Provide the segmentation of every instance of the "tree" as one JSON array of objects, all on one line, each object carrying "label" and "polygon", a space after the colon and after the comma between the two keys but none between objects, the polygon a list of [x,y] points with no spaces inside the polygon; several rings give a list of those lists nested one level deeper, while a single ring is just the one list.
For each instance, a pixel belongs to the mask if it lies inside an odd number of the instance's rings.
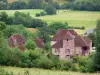
[{"label": "tree", "polygon": [[47,24],[43,24],[45,25],[43,27],[39,27],[38,30],[38,34],[37,32],[38,35],[43,41],[45,43],[50,41],[50,30]]},{"label": "tree", "polygon": [[97,21],[96,34],[96,52],[94,60],[94,70],[96,71],[100,71],[100,58],[99,60],[100,54],[100,20]]},{"label": "tree", "polygon": [[90,33],[88,36],[88,38],[92,40],[92,46],[95,47],[95,33]]},{"label": "tree", "polygon": [[0,50],[2,48],[6,48],[7,47],[5,39],[4,40],[2,29],[3,31],[6,27],[6,24],[4,22],[0,22]]},{"label": "tree", "polygon": [[4,30],[6,28],[6,24],[4,22],[0,22],[0,31]]},{"label": "tree", "polygon": [[7,9],[7,0],[0,0],[0,10],[5,9]]},{"label": "tree", "polygon": [[30,5],[28,5],[29,7],[30,8],[33,9],[31,8],[36,9],[41,9],[42,8],[43,0],[30,0],[28,4]]},{"label": "tree", "polygon": [[59,3],[55,2],[52,3],[53,7],[55,7],[56,9],[60,9],[60,7]]},{"label": "tree", "polygon": [[6,23],[7,24],[12,24],[12,18],[8,16],[9,15],[5,12],[1,12],[0,15],[0,21],[2,21]]},{"label": "tree", "polygon": [[55,8],[51,5],[47,4],[44,9],[45,11],[48,15],[52,15],[56,14],[57,11],[56,8]]},{"label": "tree", "polygon": [[66,22],[67,23],[58,22],[54,22],[50,24],[49,27],[51,31],[51,33],[52,35],[56,33],[57,30],[62,29],[67,29],[68,27],[68,23]]},{"label": "tree", "polygon": [[27,8],[27,6],[26,2],[22,1],[16,1],[12,3],[10,7],[10,9],[23,9]]},{"label": "tree", "polygon": [[36,43],[32,40],[28,40],[25,45],[25,47],[28,49],[32,49],[33,51],[36,47]]}]

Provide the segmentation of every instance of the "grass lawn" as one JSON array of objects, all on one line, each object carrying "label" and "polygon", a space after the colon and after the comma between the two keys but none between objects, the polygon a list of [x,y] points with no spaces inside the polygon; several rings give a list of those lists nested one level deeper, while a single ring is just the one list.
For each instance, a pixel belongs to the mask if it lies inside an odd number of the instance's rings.
[{"label": "grass lawn", "polygon": [[26,75],[24,73],[27,71],[29,71],[29,74],[32,75],[100,75],[100,73],[95,73],[89,74],[91,73],[85,73],[73,72],[61,71],[47,70],[40,69],[30,68],[31,69],[27,68],[23,68],[9,67],[0,67],[3,69],[8,72],[13,72],[14,74],[15,75]]},{"label": "grass lawn", "polygon": [[[100,16],[100,12],[85,11],[71,11],[65,10],[61,10],[56,14],[58,15],[51,15],[53,16],[49,15],[40,17],[36,17],[48,22],[59,21],[64,22],[68,22],[69,26],[81,27],[84,26],[85,28],[85,30],[75,30],[80,34],[81,34],[91,28],[95,28],[96,26],[96,22],[98,18],[99,20]],[[31,13],[29,14],[33,17],[35,17],[35,14],[40,12],[44,10],[36,9],[28,9],[26,10],[0,10],[0,12],[5,11],[6,12],[11,16],[13,16],[13,13],[16,11],[18,11],[26,13]]]}]

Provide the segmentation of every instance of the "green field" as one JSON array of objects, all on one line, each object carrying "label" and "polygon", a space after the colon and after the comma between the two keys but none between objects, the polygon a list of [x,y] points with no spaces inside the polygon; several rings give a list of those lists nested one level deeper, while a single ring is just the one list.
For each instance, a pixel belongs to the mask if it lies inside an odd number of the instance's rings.
[{"label": "green field", "polygon": [[[51,15],[53,16],[49,15],[40,17],[37,17],[43,20],[48,22],[59,21],[64,22],[68,22],[69,26],[82,27],[83,26],[87,29],[83,30],[75,30],[79,32],[77,33],[82,33],[91,28],[95,28],[96,26],[96,22],[98,18],[99,20],[100,16],[100,12],[96,12],[84,11],[71,11],[65,10],[61,10],[56,14],[58,15]],[[32,10],[29,9],[27,10],[0,10],[0,12],[5,11],[11,16],[13,16],[13,13],[16,11],[18,11],[26,13],[31,13],[29,14],[33,17],[35,17],[35,14],[40,12],[44,10],[34,9],[30,9]]]},{"label": "green field", "polygon": [[[100,73],[91,73],[93,74],[87,73],[83,73],[75,72],[71,72],[67,71],[69,72],[65,71],[60,71],[50,70],[46,70],[33,68],[23,68],[9,67],[0,67],[3,69],[8,72],[13,72],[14,74],[15,75],[26,75],[25,72],[28,71],[29,73],[29,75],[100,75]],[[27,73],[27,75],[28,75],[28,74]]]}]

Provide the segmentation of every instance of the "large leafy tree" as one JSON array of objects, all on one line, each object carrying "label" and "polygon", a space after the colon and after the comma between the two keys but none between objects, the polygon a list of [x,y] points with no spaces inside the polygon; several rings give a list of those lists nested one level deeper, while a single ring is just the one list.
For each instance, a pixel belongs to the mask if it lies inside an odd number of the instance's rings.
[{"label": "large leafy tree", "polygon": [[44,9],[45,11],[48,15],[52,15],[56,14],[57,11],[56,8],[55,9],[52,5],[48,4],[47,4]]},{"label": "large leafy tree", "polygon": [[38,35],[43,41],[45,43],[50,41],[50,30],[47,24],[45,22],[43,27],[39,27],[38,30]]},{"label": "large leafy tree", "polygon": [[50,24],[49,27],[51,29],[51,33],[52,35],[56,33],[57,30],[62,29],[67,29],[68,27],[68,23],[66,22],[67,23],[58,22],[54,22]]},{"label": "large leafy tree", "polygon": [[2,10],[3,9],[7,9],[7,0],[0,0],[0,9]]},{"label": "large leafy tree", "polygon": [[27,6],[26,2],[22,1],[16,1],[12,3],[10,7],[10,9],[23,9],[27,8]]},{"label": "large leafy tree", "polygon": [[2,29],[3,31],[6,27],[6,24],[4,22],[0,22],[0,49],[3,48],[7,47],[6,46],[5,43],[6,45],[5,38],[4,40]]},{"label": "large leafy tree", "polygon": [[97,21],[96,34],[96,52],[94,62],[94,70],[96,71],[100,71],[100,58],[99,60],[100,54],[100,20]]},{"label": "large leafy tree", "polygon": [[40,9],[42,8],[43,0],[30,0],[29,3],[29,8]]}]

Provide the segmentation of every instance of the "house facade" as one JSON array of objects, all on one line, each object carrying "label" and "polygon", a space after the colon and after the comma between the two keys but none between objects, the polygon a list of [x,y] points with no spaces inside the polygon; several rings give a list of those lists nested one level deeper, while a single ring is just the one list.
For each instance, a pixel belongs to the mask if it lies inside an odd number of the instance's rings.
[{"label": "house facade", "polygon": [[81,36],[77,34],[74,30],[70,30],[60,29],[62,30],[58,30],[54,37],[53,37],[51,41],[52,51],[53,54],[59,57],[59,59],[63,60],[70,59],[74,56],[88,56],[92,47],[92,41],[90,40],[86,37]]}]

